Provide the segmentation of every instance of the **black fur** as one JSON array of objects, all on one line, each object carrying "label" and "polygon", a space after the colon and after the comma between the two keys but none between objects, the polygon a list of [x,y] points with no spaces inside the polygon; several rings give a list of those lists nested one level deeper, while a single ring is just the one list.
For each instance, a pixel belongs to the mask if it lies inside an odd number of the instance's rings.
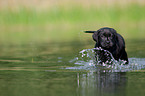
[{"label": "black fur", "polygon": [[[94,41],[96,42],[95,47],[96,49],[96,47],[100,47],[106,50],[107,50],[112,53],[112,54],[114,58],[114,59],[119,60],[119,59],[124,60],[126,61],[126,65],[129,61],[128,60],[127,52],[126,54],[125,47],[125,42],[122,36],[116,32],[116,30],[112,28],[111,28],[106,27],[102,28],[96,31],[90,31],[90,33],[94,33],[92,36]],[[108,60],[104,58],[106,57],[102,58],[101,58],[103,62],[107,61]],[[89,33],[89,31],[86,31],[86,33]]]}]

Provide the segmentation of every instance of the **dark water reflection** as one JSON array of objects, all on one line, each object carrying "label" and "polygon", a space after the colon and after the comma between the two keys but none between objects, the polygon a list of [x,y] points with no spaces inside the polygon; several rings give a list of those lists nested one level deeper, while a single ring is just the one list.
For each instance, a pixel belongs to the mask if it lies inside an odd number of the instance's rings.
[{"label": "dark water reflection", "polygon": [[[33,43],[25,45],[1,45],[0,48],[1,52],[0,57],[0,96],[57,96],[134,96],[138,95],[140,96],[144,96],[145,92],[145,69],[131,71],[127,72],[110,72],[92,71],[92,69],[87,70],[83,69],[65,69],[68,68],[80,66],[73,63],[74,62],[68,62],[77,56],[82,49],[88,49],[93,48],[94,44],[92,41],[83,43],[85,42],[74,41],[76,42],[62,43],[53,43],[33,44]],[[130,58],[139,58],[144,60],[145,56],[145,44],[144,40],[138,41],[128,40],[126,43],[127,51]],[[142,63],[145,63],[143,60]]]},{"label": "dark water reflection", "polygon": [[[89,73],[85,74],[78,74],[78,88],[80,93],[84,96],[89,96],[90,94],[94,96],[98,95],[99,96],[117,96],[115,95],[123,96],[121,95],[125,96],[126,95],[126,91],[125,91],[127,80],[126,73]],[[122,94],[119,94],[120,93]]]}]

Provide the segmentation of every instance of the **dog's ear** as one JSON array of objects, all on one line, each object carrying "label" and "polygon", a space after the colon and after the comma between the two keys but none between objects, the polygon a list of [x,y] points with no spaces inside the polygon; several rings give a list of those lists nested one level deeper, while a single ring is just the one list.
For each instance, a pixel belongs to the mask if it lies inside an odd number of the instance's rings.
[{"label": "dog's ear", "polygon": [[120,34],[118,34],[116,30],[112,28],[111,31],[111,33],[112,31],[115,37],[114,40],[115,38],[116,44],[118,44],[120,48],[124,48],[123,47],[125,48],[125,42],[123,38]]},{"label": "dog's ear", "polygon": [[119,39],[118,41],[119,37],[118,34],[116,30],[112,28],[110,28],[110,30],[113,35],[113,39],[115,42],[115,44],[119,43]]},{"label": "dog's ear", "polygon": [[120,48],[125,48],[125,42],[123,38],[120,34],[117,33],[117,37],[116,35],[118,43],[118,44]]},{"label": "dog's ear", "polygon": [[92,36],[94,41],[96,41],[97,44],[98,42],[99,34],[101,30],[97,30],[97,32],[96,30]]},{"label": "dog's ear", "polygon": [[125,42],[122,36],[116,32],[114,32],[115,36],[114,34],[115,37],[114,38],[116,46],[116,54],[120,54],[122,49],[126,48],[125,47]]}]

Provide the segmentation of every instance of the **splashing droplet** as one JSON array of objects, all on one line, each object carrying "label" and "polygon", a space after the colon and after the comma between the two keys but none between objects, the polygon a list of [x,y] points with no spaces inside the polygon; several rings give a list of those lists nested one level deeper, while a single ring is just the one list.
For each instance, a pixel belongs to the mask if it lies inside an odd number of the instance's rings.
[{"label": "splashing droplet", "polygon": [[[71,63],[73,63],[77,65],[81,65],[80,66],[72,67],[68,67],[65,69],[73,69],[77,70],[75,69],[82,70],[82,69],[85,70],[95,71],[110,72],[125,72],[135,70],[142,70],[140,69],[145,68],[145,58],[129,58],[130,63],[128,65],[124,64],[127,62],[122,60],[116,61],[113,57],[113,56],[110,52],[99,47],[100,48],[87,49],[83,49],[83,50],[79,52],[78,57],[73,58],[75,59],[68,61]],[[106,57],[108,56],[108,60],[106,62],[101,64],[101,61],[98,56],[100,55],[95,53],[97,53],[98,52],[104,52]]]}]

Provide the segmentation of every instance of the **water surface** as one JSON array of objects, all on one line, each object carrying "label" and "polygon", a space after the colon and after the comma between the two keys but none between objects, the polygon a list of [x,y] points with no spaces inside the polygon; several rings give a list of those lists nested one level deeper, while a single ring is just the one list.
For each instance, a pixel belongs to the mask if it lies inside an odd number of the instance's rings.
[{"label": "water surface", "polygon": [[[84,52],[93,48],[95,42],[91,42],[85,43],[80,41],[52,43],[44,43],[38,44],[30,43],[23,45],[2,45],[1,43],[0,50],[1,51],[0,58],[0,95],[3,96],[34,96],[32,95],[39,96],[97,96],[134,96],[138,95],[140,96],[144,96],[145,92],[145,71],[144,67],[145,63],[145,45],[144,40],[127,40],[126,45],[130,63],[129,65],[122,65],[121,67],[121,62],[118,62],[115,66],[119,67],[108,68],[108,66],[96,66],[92,58],[88,57],[82,58],[81,52],[84,50]],[[90,57],[94,55],[90,52],[88,52]]]}]

